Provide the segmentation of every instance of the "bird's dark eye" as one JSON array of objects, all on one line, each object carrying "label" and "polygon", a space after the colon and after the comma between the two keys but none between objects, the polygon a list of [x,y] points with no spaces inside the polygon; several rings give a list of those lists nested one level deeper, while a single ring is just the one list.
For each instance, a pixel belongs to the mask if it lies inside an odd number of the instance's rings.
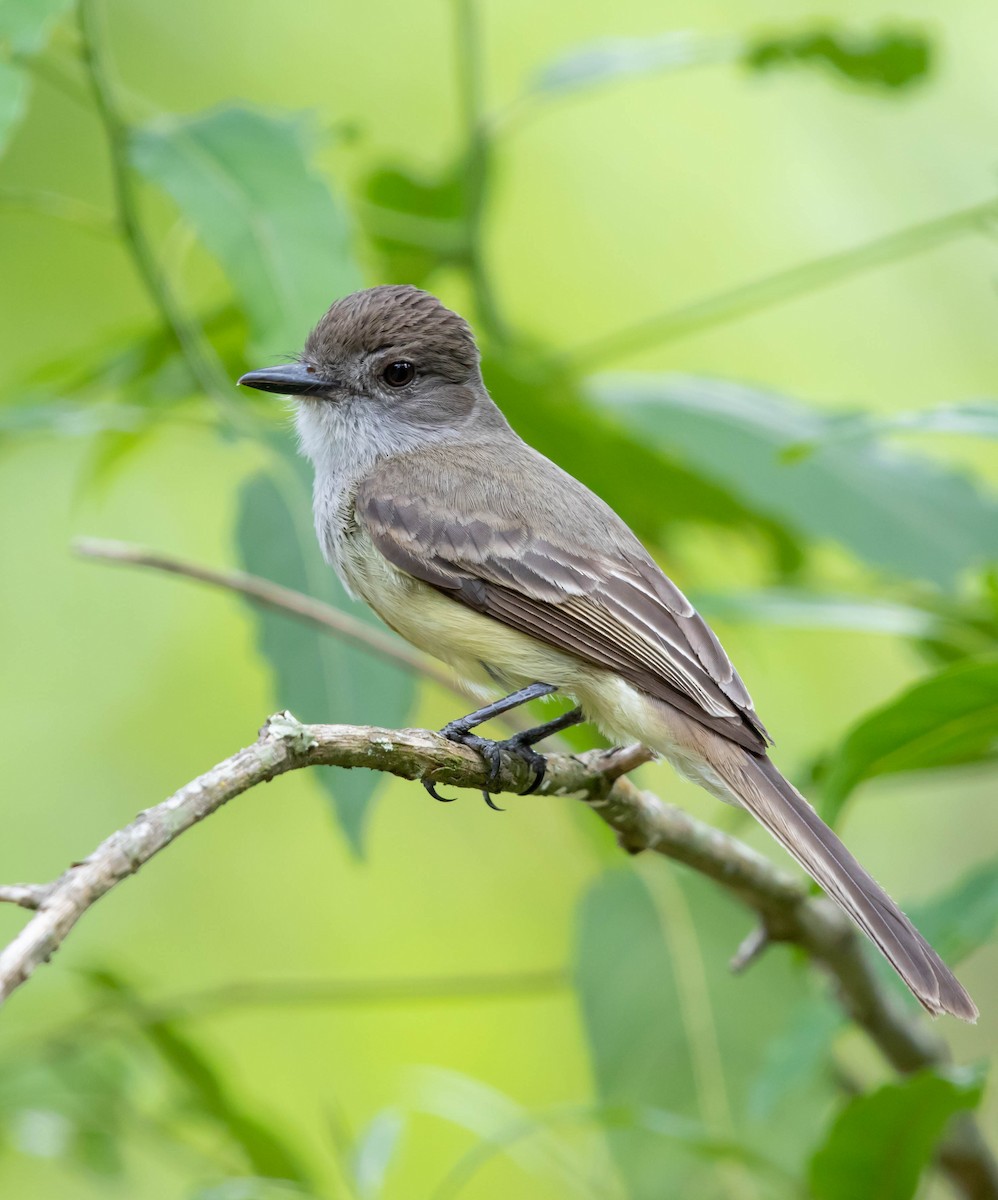
[{"label": "bird's dark eye", "polygon": [[393,388],[401,388],[411,383],[415,376],[415,366],[409,361],[396,361],[389,364],[384,370],[382,374],[383,379]]}]

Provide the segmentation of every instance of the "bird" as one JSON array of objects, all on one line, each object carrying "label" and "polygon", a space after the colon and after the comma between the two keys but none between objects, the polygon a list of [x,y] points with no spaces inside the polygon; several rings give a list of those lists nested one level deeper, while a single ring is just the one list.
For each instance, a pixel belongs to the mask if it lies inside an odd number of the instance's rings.
[{"label": "bird", "polygon": [[[927,1011],[975,1021],[977,1006],[941,958],[769,757],[772,741],[743,682],[713,631],[616,512],[583,484],[519,438],[486,389],[476,339],[469,323],[430,293],[408,285],[381,285],[338,298],[317,322],[295,361],[244,373],[239,384],[293,398],[300,449],[314,467],[313,516],[321,552],[348,590],[408,642],[448,663],[479,695],[500,697],[444,727],[443,734],[482,753],[495,791],[503,749],[527,759],[539,784],[545,761],[533,746],[553,732],[585,719],[615,741],[639,741],[713,796],[749,812],[869,937]],[[577,708],[537,728],[497,743],[473,733],[483,720],[555,691],[571,697]]]}]

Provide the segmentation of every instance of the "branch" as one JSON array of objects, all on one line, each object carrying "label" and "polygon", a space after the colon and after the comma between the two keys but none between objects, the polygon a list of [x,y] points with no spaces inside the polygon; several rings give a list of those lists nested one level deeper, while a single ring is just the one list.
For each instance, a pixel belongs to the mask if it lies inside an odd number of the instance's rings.
[{"label": "branch", "polygon": [[988,222],[998,217],[998,200],[992,199],[869,241],[851,249],[822,257],[756,280],[649,319],[590,344],[555,356],[558,363],[575,374],[584,374],[611,361],[683,338],[705,329],[717,327],[799,296],[826,288],[853,275],[930,249],[959,236],[986,230]]},{"label": "branch", "polygon": [[[628,851],[652,850],[689,866],[717,882],[759,917],[768,940],[796,943],[832,978],[842,1007],[868,1034],[895,1068],[904,1073],[949,1063],[947,1044],[899,1007],[879,983],[852,924],[826,899],[809,895],[801,883],[741,842],[636,787],[623,774],[647,758],[642,747],[593,752],[577,756],[550,755],[541,796],[580,796],[615,832]],[[105,840],[92,854],[49,885],[16,885],[0,888],[0,899],[36,909],[25,927],[0,955],[0,1001],[5,999],[56,952],[82,915],[119,882],[131,875],[183,833],[240,793],[292,770],[317,765],[372,769],[436,784],[478,789],[487,785],[486,768],[476,752],[428,731],[333,725],[305,725],[284,712],[269,719],[255,743],[231,756]],[[998,1168],[974,1123],[964,1120],[940,1150],[940,1163],[968,1198],[998,1196]],[[531,784],[532,772],[521,760],[504,754],[500,790],[519,794]]]},{"label": "branch", "polygon": [[80,37],[81,58],[98,117],[102,125],[110,156],[117,223],[144,287],[165,328],[169,331],[196,381],[232,423],[239,427],[239,418],[231,396],[231,382],[198,328],[183,312],[159,266],[143,225],[130,162],[131,131],[117,106],[99,29],[94,0],[77,0],[77,19]]},{"label": "branch", "polygon": [[363,646],[378,656],[423,676],[467,700],[468,695],[451,675],[427,657],[410,648],[403,642],[332,606],[305,594],[242,571],[222,571],[121,541],[81,538],[73,542],[72,549],[84,558],[152,569],[181,576],[244,595],[269,608],[283,612]]},{"label": "branch", "polygon": [[483,93],[483,70],[478,7],[474,0],[455,0],[455,28],[458,104],[465,142],[464,155],[464,183],[467,189],[464,258],[481,325],[491,340],[498,344],[508,342],[509,337],[484,260],[483,229],[491,169],[492,153],[488,123],[484,114]]}]

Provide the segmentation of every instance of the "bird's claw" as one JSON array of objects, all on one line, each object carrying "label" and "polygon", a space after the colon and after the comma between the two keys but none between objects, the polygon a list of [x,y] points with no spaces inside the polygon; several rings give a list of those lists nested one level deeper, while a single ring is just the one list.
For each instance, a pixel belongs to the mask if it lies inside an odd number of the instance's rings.
[{"label": "bird's claw", "polygon": [[[534,774],[534,781],[521,795],[531,794],[541,785],[546,767],[546,760],[519,735],[500,741],[484,738],[471,732],[462,721],[454,721],[445,726],[441,733],[447,740],[469,747],[481,755],[487,769],[486,787],[481,791],[486,804],[495,811],[505,811],[493,802],[492,795],[502,789],[502,751],[507,752],[518,757],[530,767]],[[424,786],[437,800],[449,800],[438,795],[432,785],[424,781]]]},{"label": "bird's claw", "polygon": [[449,803],[454,801],[457,797],[442,797],[437,791],[434,783],[423,778],[420,782],[431,797],[440,802]]}]

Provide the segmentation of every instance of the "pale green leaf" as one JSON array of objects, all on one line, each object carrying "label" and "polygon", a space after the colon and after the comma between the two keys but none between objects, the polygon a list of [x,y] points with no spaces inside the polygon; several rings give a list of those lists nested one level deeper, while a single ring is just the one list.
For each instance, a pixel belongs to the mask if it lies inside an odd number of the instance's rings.
[{"label": "pale green leaf", "polygon": [[672,31],[654,37],[604,39],[573,48],[543,66],[531,80],[528,91],[535,94],[563,94],[608,84],[625,79],[670,72],[702,64],[735,59],[740,47],[734,39],[709,36],[691,31]]},{"label": "pale green leaf", "polygon": [[940,619],[935,613],[909,605],[844,596],[828,595],[790,588],[774,588],[725,592],[700,592],[692,594],[693,602],[705,616],[736,622],[741,621],[804,629],[832,629],[883,635],[922,638],[932,636],[939,629]]},{"label": "pale green leaf", "polygon": [[15,65],[0,59],[0,155],[5,151],[10,138],[17,126],[25,115],[29,90],[27,77],[24,71]]},{"label": "pale green leaf", "polygon": [[748,1097],[748,1111],[755,1120],[767,1121],[786,1104],[795,1102],[800,1093],[820,1073],[828,1058],[833,1039],[844,1025],[842,1010],[823,993],[804,997],[783,1028],[766,1045],[762,1065],[752,1082]]},{"label": "pale green leaf", "polygon": [[334,299],[362,285],[353,256],[343,207],[310,165],[312,135],[305,116],[273,116],[255,109],[230,107],[187,118],[164,118],[134,133],[132,156],[136,169],[171,196],[208,251],[219,261],[249,318],[255,353],[264,361],[298,352],[309,329]]},{"label": "pale green leaf", "polygon": [[994,860],[973,869],[940,895],[908,909],[913,921],[944,959],[951,964],[959,963],[979,948],[993,940],[998,932],[998,860]]},{"label": "pale green leaf", "polygon": [[405,1125],[405,1115],[394,1107],[378,1112],[358,1138],[353,1154],[352,1173],[360,1200],[374,1200],[382,1194],[388,1170],[399,1149]]},{"label": "pale green leaf", "polygon": [[817,447],[833,443],[869,441],[882,436],[901,434],[943,434],[992,439],[998,438],[998,401],[981,400],[918,411],[882,416],[863,414],[838,419],[825,429],[817,442],[804,442],[792,449],[792,453],[802,455],[813,452]]},{"label": "pale green leaf", "polygon": [[0,46],[5,45],[18,52],[26,54],[36,53],[45,45],[55,22],[70,6],[71,0],[4,0],[0,7]]},{"label": "pale green leaf", "polygon": [[[747,503],[813,540],[834,539],[872,565],[904,575],[952,586],[965,569],[998,559],[998,500],[964,474],[913,453],[903,453],[872,440],[860,445],[822,445],[822,435],[835,420],[786,397],[732,382],[683,376],[604,375],[591,382],[594,396],[660,447],[680,454],[695,470],[724,483]],[[805,441],[819,447],[806,458],[788,459],[787,452]]]}]

